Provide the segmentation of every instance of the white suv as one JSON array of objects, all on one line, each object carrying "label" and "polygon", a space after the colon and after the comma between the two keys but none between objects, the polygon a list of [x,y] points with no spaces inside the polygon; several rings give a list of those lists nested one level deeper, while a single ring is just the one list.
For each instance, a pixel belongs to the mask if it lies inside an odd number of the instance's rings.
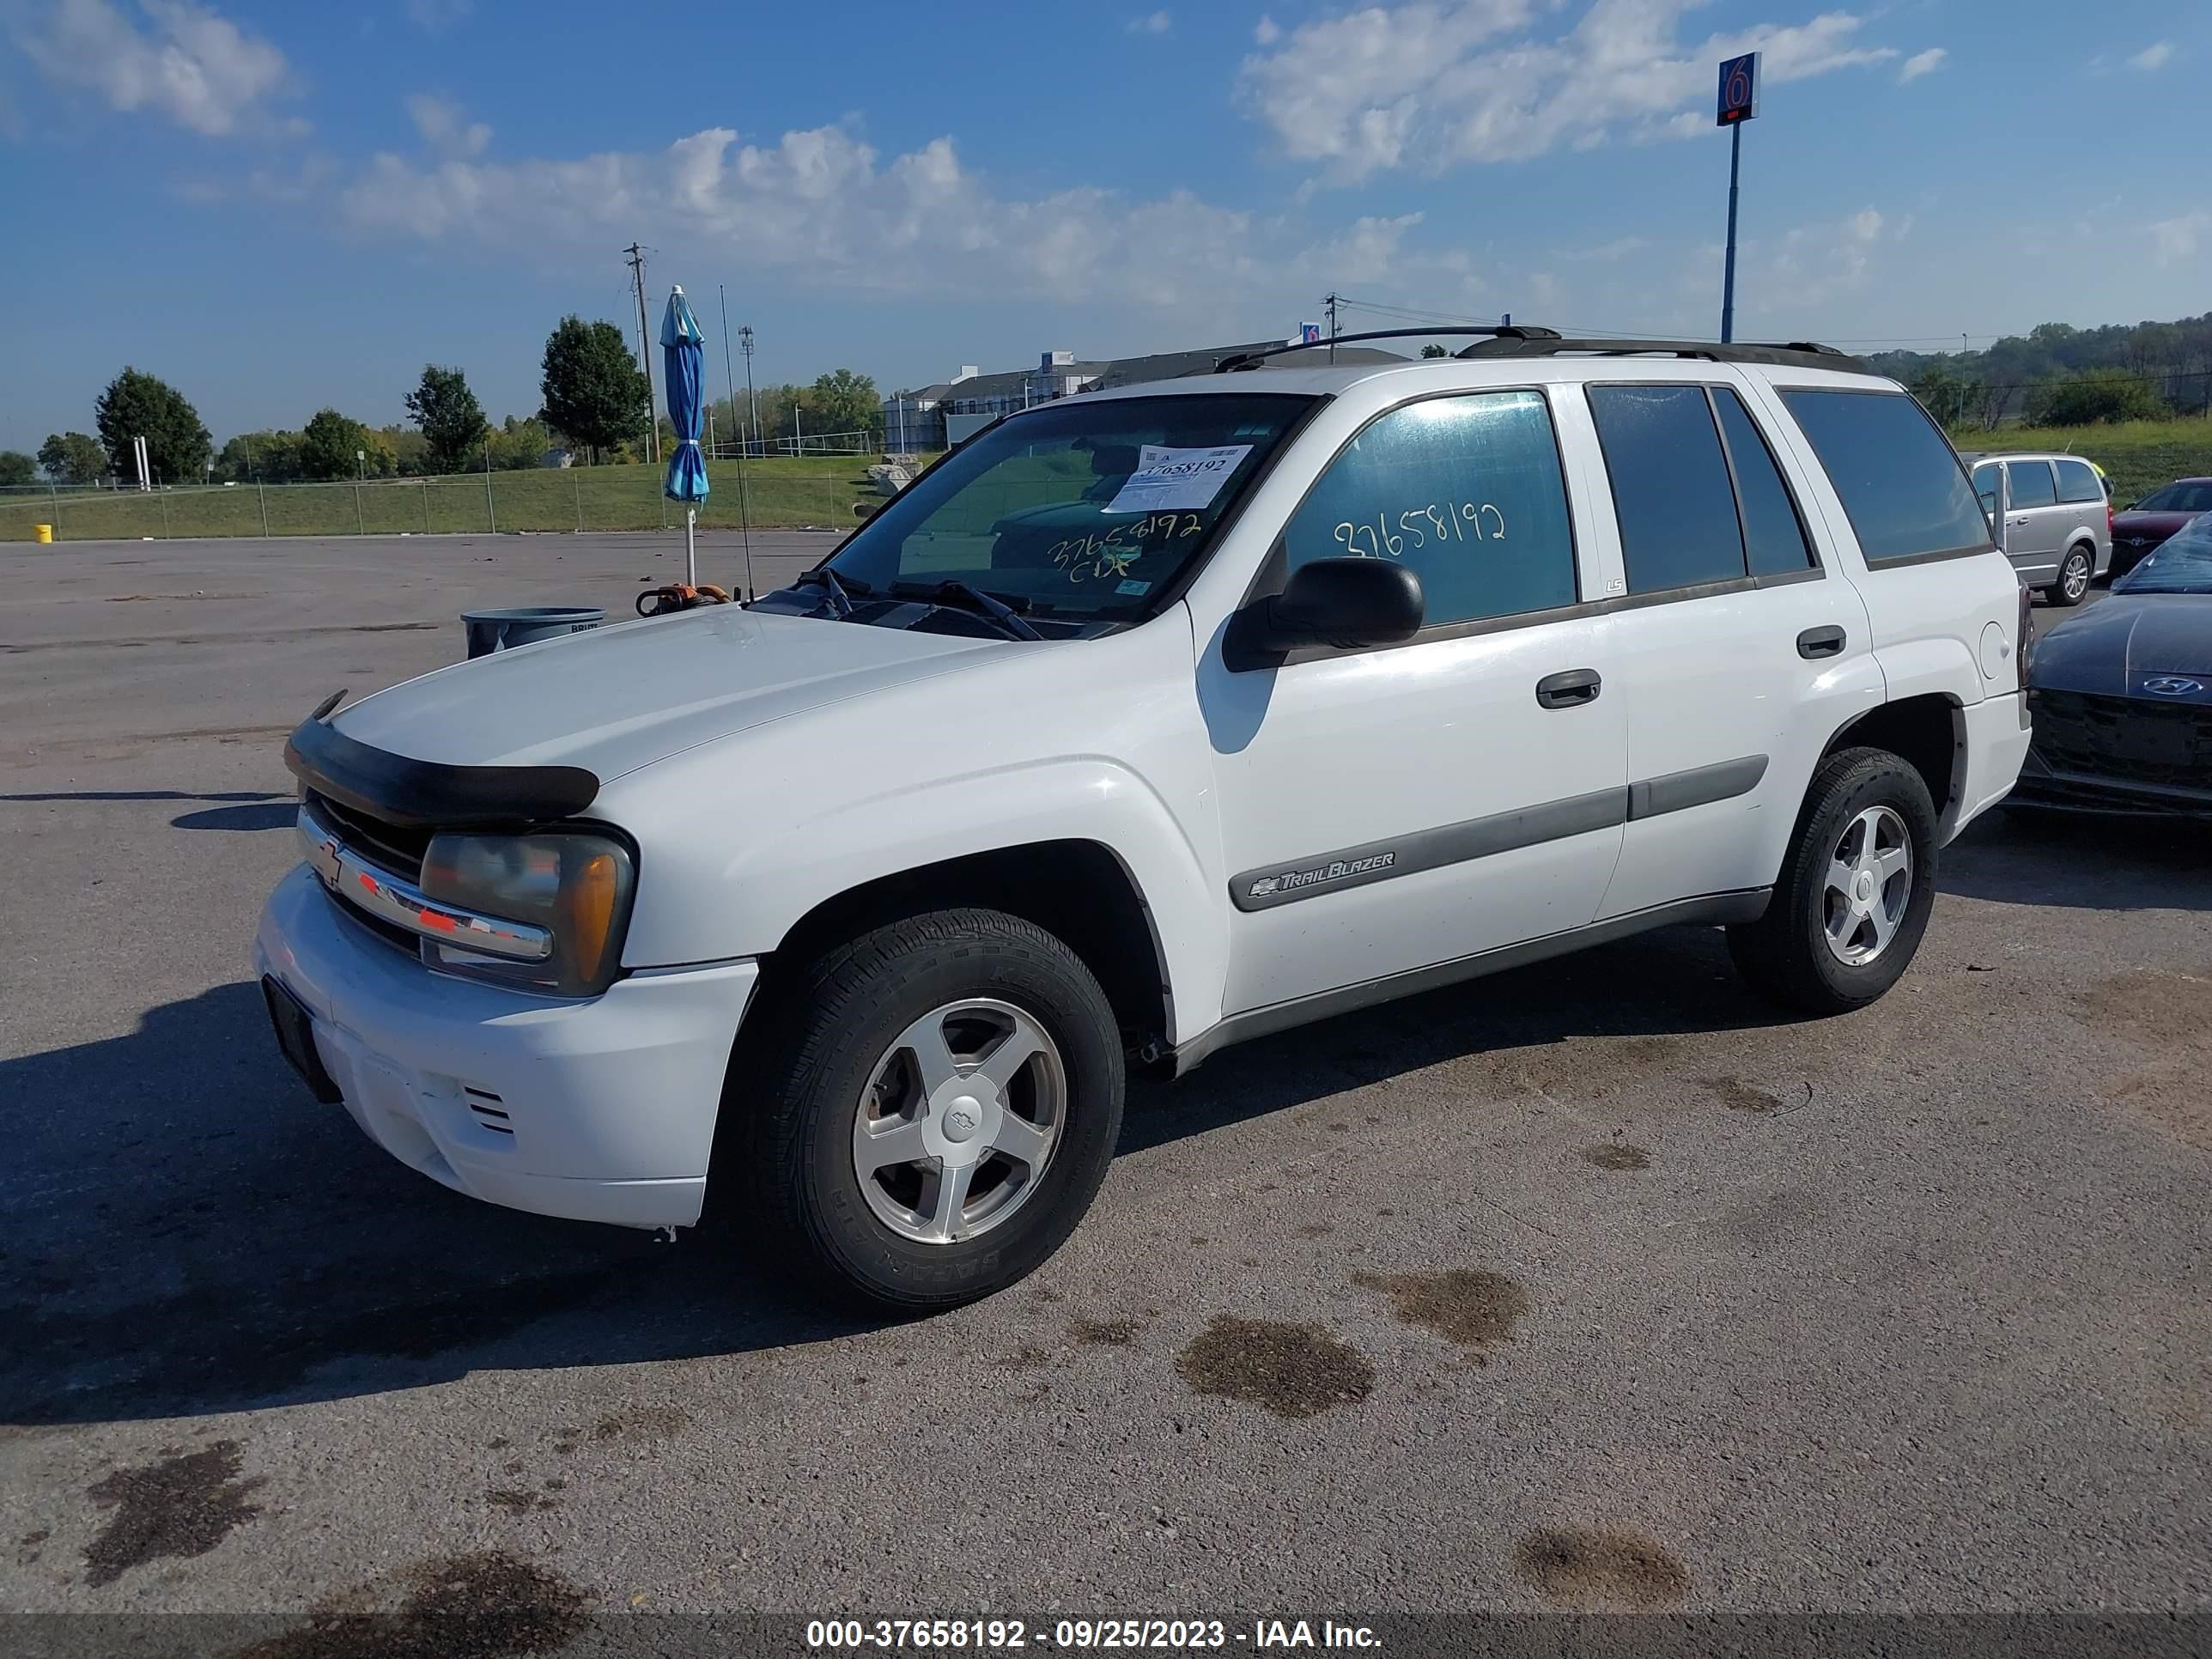
[{"label": "white suv", "polygon": [[1900,389],[1819,348],[1638,346],[1513,330],[1446,359],[1341,369],[1237,362],[1212,374],[1061,400],[1003,419],[951,453],[789,590],[501,653],[380,692],[292,736],[308,859],[269,900],[255,953],[281,1042],[318,1091],[404,1163],[460,1191],[523,1209],[647,1228],[688,1226],[711,1208],[835,1285],[910,1309],[957,1304],[1027,1274],[1066,1238],[1095,1196],[1117,1141],[1127,1059],[1185,1070],[1231,1042],[1668,923],[1719,924],[1753,989],[1814,1014],[1871,1002],[1906,969],[1929,916],[1938,849],[2011,787],[2029,742],[2019,675],[2027,601],[1944,435]]}]

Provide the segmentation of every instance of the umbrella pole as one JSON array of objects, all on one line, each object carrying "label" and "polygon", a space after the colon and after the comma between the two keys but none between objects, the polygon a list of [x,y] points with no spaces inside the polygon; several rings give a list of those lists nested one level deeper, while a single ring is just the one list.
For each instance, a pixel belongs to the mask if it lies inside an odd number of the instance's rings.
[{"label": "umbrella pole", "polygon": [[698,583],[696,551],[696,507],[687,507],[687,585],[696,588]]}]

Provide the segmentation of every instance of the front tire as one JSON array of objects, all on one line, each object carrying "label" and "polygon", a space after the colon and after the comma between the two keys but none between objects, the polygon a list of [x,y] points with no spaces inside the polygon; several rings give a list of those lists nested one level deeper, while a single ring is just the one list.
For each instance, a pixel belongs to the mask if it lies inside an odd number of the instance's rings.
[{"label": "front tire", "polygon": [[2078,545],[2068,551],[2055,580],[2046,591],[2047,602],[2057,606],[2069,608],[2081,605],[2087,596],[2094,574],[2094,557],[2091,549]]},{"label": "front tire", "polygon": [[1784,1008],[1821,1016],[1845,1012],[1868,1005],[1887,993],[1909,966],[1924,933],[1933,904],[1937,823],[1929,793],[1919,773],[1893,753],[1857,747],[1827,757],[1814,775],[1768,910],[1759,921],[1728,928],[1729,948],[1739,971],[1753,989]]},{"label": "front tire", "polygon": [[1123,1107],[1123,1058],[1116,1017],[1094,975],[1063,942],[1024,920],[988,909],[960,908],[908,916],[864,932],[802,965],[764,1015],[775,1022],[755,1079],[735,1079],[725,1110],[742,1113],[726,1151],[750,1168],[756,1215],[770,1249],[836,1293],[908,1312],[946,1309],[989,1294],[1029,1274],[1062,1244],[1091,1206],[1113,1157]]}]

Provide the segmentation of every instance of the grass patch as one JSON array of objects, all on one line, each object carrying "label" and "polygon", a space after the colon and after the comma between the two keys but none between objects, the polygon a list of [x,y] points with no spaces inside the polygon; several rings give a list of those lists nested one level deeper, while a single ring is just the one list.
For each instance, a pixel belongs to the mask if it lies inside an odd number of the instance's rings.
[{"label": "grass patch", "polygon": [[[152,492],[84,489],[0,492],[0,540],[30,541],[36,524],[53,524],[58,540],[414,533],[648,530],[682,526],[684,508],[661,497],[659,469],[635,465],[492,472],[441,477],[317,484],[188,488]],[[855,502],[878,498],[865,476],[867,457],[759,459],[744,463],[745,495],[750,525],[759,528],[852,527]],[[710,496],[700,512],[702,528],[735,529],[740,523],[738,463],[725,460],[709,465]]]},{"label": "grass patch", "polygon": [[2005,427],[1994,431],[1983,428],[1954,429],[1952,438],[1960,452],[2050,451],[2075,454],[2105,467],[2112,486],[2114,504],[2122,507],[2178,477],[2212,475],[2212,418],[2201,417],[2130,422],[2103,426],[2063,428]]}]

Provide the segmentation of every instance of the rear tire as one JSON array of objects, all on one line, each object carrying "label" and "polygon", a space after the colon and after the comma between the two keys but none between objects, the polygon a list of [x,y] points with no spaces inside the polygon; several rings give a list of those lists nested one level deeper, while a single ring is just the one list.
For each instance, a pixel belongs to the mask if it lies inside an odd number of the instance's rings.
[{"label": "rear tire", "polygon": [[834,1294],[908,1312],[946,1309],[986,1296],[1024,1277],[1060,1248],[1090,1207],[1109,1166],[1119,1133],[1124,1093],[1123,1050],[1114,1011],[1095,977],[1065,943],[1025,920],[993,910],[960,908],[910,915],[868,930],[802,963],[762,1017],[772,1022],[750,1078],[734,1074],[723,1110],[735,1116],[717,1160],[747,1172],[757,1231],[769,1253]]},{"label": "rear tire", "polygon": [[2046,600],[2053,605],[2069,608],[2080,605],[2087,596],[2094,574],[2094,553],[2086,546],[2077,545],[2069,550],[2063,562],[2056,580],[2046,591]]},{"label": "rear tire", "polygon": [[1907,969],[1924,933],[1934,897],[1937,818],[1925,782],[1911,766],[1888,750],[1855,747],[1828,757],[1815,772],[1769,907],[1760,920],[1728,928],[1729,947],[1738,970],[1752,988],[1784,1009],[1823,1016],[1850,1012],[1879,1000]]}]

